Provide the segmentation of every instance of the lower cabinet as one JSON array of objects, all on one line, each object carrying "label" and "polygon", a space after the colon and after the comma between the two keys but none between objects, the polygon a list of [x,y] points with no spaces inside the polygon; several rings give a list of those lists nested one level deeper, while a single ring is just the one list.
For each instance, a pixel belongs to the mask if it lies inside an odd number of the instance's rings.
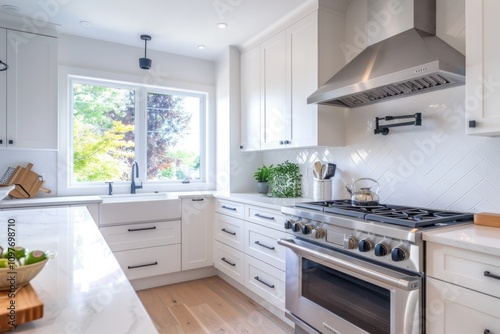
[{"label": "lower cabinet", "polygon": [[213,265],[212,252],[213,245],[212,208],[212,199],[209,197],[197,197],[195,198],[186,198],[181,200],[182,210],[182,270],[188,270],[206,267]]},{"label": "lower cabinet", "polygon": [[115,256],[126,275],[129,280],[132,280],[147,277],[170,273],[181,271],[181,248],[180,244],[166,246],[152,247],[115,252],[112,252]]},{"label": "lower cabinet", "polygon": [[487,334],[500,333],[500,299],[449,283],[436,279],[432,278],[427,278],[427,301],[426,324],[428,334],[484,333]]},{"label": "lower cabinet", "polygon": [[[285,263],[286,249],[277,243],[278,238],[286,238],[287,234],[282,226],[283,216],[279,210],[223,200],[223,204],[215,204],[214,223],[214,264],[216,268],[260,297],[271,307],[277,308],[282,314],[285,309]],[[237,208],[229,213],[222,207]]]},{"label": "lower cabinet", "polygon": [[224,273],[237,282],[244,285],[244,262],[245,258],[244,253],[229,246],[217,240],[214,243],[214,266],[219,270]]},{"label": "lower cabinet", "polygon": [[102,234],[126,275],[129,280],[176,272],[181,271],[181,221],[176,220],[174,221],[167,221],[129,224],[101,227],[100,230]]},{"label": "lower cabinet", "polygon": [[494,255],[432,242],[427,242],[426,316],[426,334],[479,333],[489,334],[500,333],[500,257]]},{"label": "lower cabinet", "polygon": [[285,310],[285,272],[261,261],[251,256],[247,255],[245,257],[245,286],[271,304],[277,307],[281,310]]}]

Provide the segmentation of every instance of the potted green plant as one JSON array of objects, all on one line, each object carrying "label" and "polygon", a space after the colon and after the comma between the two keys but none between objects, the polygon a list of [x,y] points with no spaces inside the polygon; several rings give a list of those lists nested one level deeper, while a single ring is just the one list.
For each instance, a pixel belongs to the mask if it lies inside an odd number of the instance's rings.
[{"label": "potted green plant", "polygon": [[258,193],[267,194],[269,189],[268,185],[269,177],[270,177],[273,166],[272,164],[268,167],[264,165],[261,167],[257,168],[256,172],[254,173],[254,177],[257,181],[257,191]]}]

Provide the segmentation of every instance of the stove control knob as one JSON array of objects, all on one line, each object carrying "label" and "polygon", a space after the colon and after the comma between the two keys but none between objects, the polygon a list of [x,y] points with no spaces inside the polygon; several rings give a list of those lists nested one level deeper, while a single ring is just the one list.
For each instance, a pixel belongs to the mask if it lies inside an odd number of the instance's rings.
[{"label": "stove control knob", "polygon": [[381,257],[387,255],[389,251],[388,247],[384,244],[383,243],[379,243],[375,245],[375,255],[379,257]]},{"label": "stove control knob", "polygon": [[348,250],[357,248],[358,246],[358,241],[355,237],[351,235],[352,236],[345,237],[344,240],[344,249],[348,249]]},{"label": "stove control knob", "polygon": [[302,231],[301,229],[302,234],[306,235],[311,233],[311,232],[313,228],[313,226],[309,224],[306,224],[302,226]]},{"label": "stove control knob", "polygon": [[311,232],[311,237],[314,239],[320,239],[324,237],[325,233],[323,229],[319,228],[313,228]]},{"label": "stove control knob", "polygon": [[359,241],[358,248],[360,252],[367,252],[371,250],[372,248],[372,243],[367,239],[363,239]]},{"label": "stove control knob", "polygon": [[294,223],[294,220],[290,219],[286,219],[288,220],[285,220],[284,225],[284,229],[291,229]]},{"label": "stove control knob", "polygon": [[296,222],[292,224],[292,231],[295,232],[301,232],[302,230],[302,223],[300,222]]},{"label": "stove control knob", "polygon": [[391,257],[392,261],[398,262],[403,261],[406,259],[407,259],[408,255],[406,251],[403,247],[399,246],[398,246],[391,250]]}]

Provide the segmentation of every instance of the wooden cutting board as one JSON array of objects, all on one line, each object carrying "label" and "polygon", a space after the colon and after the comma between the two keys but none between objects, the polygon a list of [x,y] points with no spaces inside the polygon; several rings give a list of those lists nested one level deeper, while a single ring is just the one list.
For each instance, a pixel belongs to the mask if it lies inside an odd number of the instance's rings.
[{"label": "wooden cutting board", "polygon": [[[15,315],[15,323],[17,325],[38,319],[43,318],[43,303],[30,284],[27,284],[16,293],[15,298],[9,297],[9,291],[0,291],[0,333],[10,331],[14,329],[10,323],[9,313]],[[11,301],[15,301],[15,313],[14,313],[7,309],[11,306]]]},{"label": "wooden cutting board", "polygon": [[477,213],[475,214],[474,215],[474,223],[478,225],[490,226],[495,227],[500,227],[500,214],[492,213]]},{"label": "wooden cutting board", "polygon": [[18,166],[9,181],[7,185],[16,185],[16,188],[8,194],[12,197],[21,199],[32,197],[36,195],[38,191],[50,192],[51,191],[42,187],[44,182],[42,178],[37,174],[31,170],[34,164],[28,163],[27,167],[22,167]]}]

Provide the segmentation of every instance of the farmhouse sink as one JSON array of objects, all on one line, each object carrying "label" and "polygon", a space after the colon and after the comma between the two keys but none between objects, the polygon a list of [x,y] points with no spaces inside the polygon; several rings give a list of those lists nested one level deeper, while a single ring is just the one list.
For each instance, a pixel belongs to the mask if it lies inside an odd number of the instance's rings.
[{"label": "farmhouse sink", "polygon": [[178,220],[181,216],[181,200],[176,196],[170,195],[166,193],[141,193],[139,194],[121,194],[100,196],[103,200],[100,206],[100,226],[124,224],[142,222],[161,221]]}]

